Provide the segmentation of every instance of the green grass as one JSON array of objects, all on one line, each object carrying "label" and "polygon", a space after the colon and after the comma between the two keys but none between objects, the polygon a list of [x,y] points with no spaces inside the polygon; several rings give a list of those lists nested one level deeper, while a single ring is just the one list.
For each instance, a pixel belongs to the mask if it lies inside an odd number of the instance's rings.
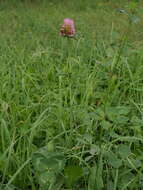
[{"label": "green grass", "polygon": [[[0,190],[115,190],[136,190],[143,189],[143,82],[142,78],[143,74],[143,31],[142,15],[143,7],[140,1],[98,1],[92,0],[66,1],[38,1],[30,2],[6,1],[0,2],[0,124]],[[59,30],[64,18],[73,18],[76,24],[77,40],[62,38],[59,34]],[[120,9],[126,10],[128,14],[120,13]]]}]

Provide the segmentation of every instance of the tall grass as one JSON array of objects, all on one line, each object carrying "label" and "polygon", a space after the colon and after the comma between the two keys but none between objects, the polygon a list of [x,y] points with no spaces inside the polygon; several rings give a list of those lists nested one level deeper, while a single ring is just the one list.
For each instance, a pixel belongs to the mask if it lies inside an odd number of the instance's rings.
[{"label": "tall grass", "polygon": [[[9,190],[17,189],[24,190],[59,190],[66,189],[103,190],[135,190],[143,188],[143,158],[142,153],[143,133],[142,129],[143,123],[142,117],[143,101],[143,86],[142,77],[143,73],[142,38],[142,6],[138,3],[107,1],[63,1],[59,2],[54,1],[19,2],[1,2],[0,7],[0,77],[0,120],[1,124],[0,131],[0,189]],[[65,17],[71,17],[76,21],[77,36],[76,40],[59,37],[59,29]],[[125,10],[128,14],[122,13],[121,9]]]}]

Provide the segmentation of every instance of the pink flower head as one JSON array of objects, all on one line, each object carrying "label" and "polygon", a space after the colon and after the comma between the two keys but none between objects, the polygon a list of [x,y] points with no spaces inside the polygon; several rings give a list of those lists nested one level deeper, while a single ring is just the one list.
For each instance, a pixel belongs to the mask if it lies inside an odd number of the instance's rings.
[{"label": "pink flower head", "polygon": [[74,37],[75,33],[75,29],[74,22],[72,19],[67,18],[65,19],[64,20],[64,24],[61,26],[60,33],[62,36],[70,37]]}]

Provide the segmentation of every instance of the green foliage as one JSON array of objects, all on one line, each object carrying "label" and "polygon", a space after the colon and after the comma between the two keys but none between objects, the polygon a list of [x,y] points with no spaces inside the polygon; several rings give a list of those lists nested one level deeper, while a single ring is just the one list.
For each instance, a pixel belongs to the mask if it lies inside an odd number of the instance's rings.
[{"label": "green foliage", "polygon": [[67,187],[72,188],[73,184],[81,177],[83,176],[83,171],[81,167],[79,166],[73,165],[69,165],[64,169],[64,173],[66,180],[67,181],[65,181],[67,185]]},{"label": "green foliage", "polygon": [[58,182],[59,186],[62,185],[62,176],[60,176],[60,174],[63,169],[65,165],[65,158],[63,154],[62,153],[50,152],[49,153],[47,149],[41,149],[41,150],[33,155],[32,163],[34,167],[35,171],[34,172],[36,176],[36,177],[39,182],[41,189],[46,190],[54,189]]},{"label": "green foliage", "polygon": [[[86,1],[82,0],[77,1],[57,0],[48,1],[44,0],[28,1],[29,0],[19,1],[0,1],[0,4],[0,74],[0,186],[0,190],[104,190],[137,190],[143,188],[143,145],[143,117],[142,113],[143,97],[143,68],[142,41],[143,37],[142,28],[142,2],[140,1],[91,0]],[[77,34],[75,39],[62,38],[59,34],[59,30],[64,18],[73,18],[75,21]]]}]

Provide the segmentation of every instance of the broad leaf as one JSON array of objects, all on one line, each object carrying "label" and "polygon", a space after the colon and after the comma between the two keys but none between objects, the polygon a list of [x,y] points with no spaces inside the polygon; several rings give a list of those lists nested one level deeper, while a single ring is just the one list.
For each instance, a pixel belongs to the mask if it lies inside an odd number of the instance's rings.
[{"label": "broad leaf", "polygon": [[83,171],[81,167],[80,166],[70,165],[72,166],[67,166],[64,171],[65,179],[66,177],[66,182],[68,187],[72,187],[73,184],[83,175]]}]

